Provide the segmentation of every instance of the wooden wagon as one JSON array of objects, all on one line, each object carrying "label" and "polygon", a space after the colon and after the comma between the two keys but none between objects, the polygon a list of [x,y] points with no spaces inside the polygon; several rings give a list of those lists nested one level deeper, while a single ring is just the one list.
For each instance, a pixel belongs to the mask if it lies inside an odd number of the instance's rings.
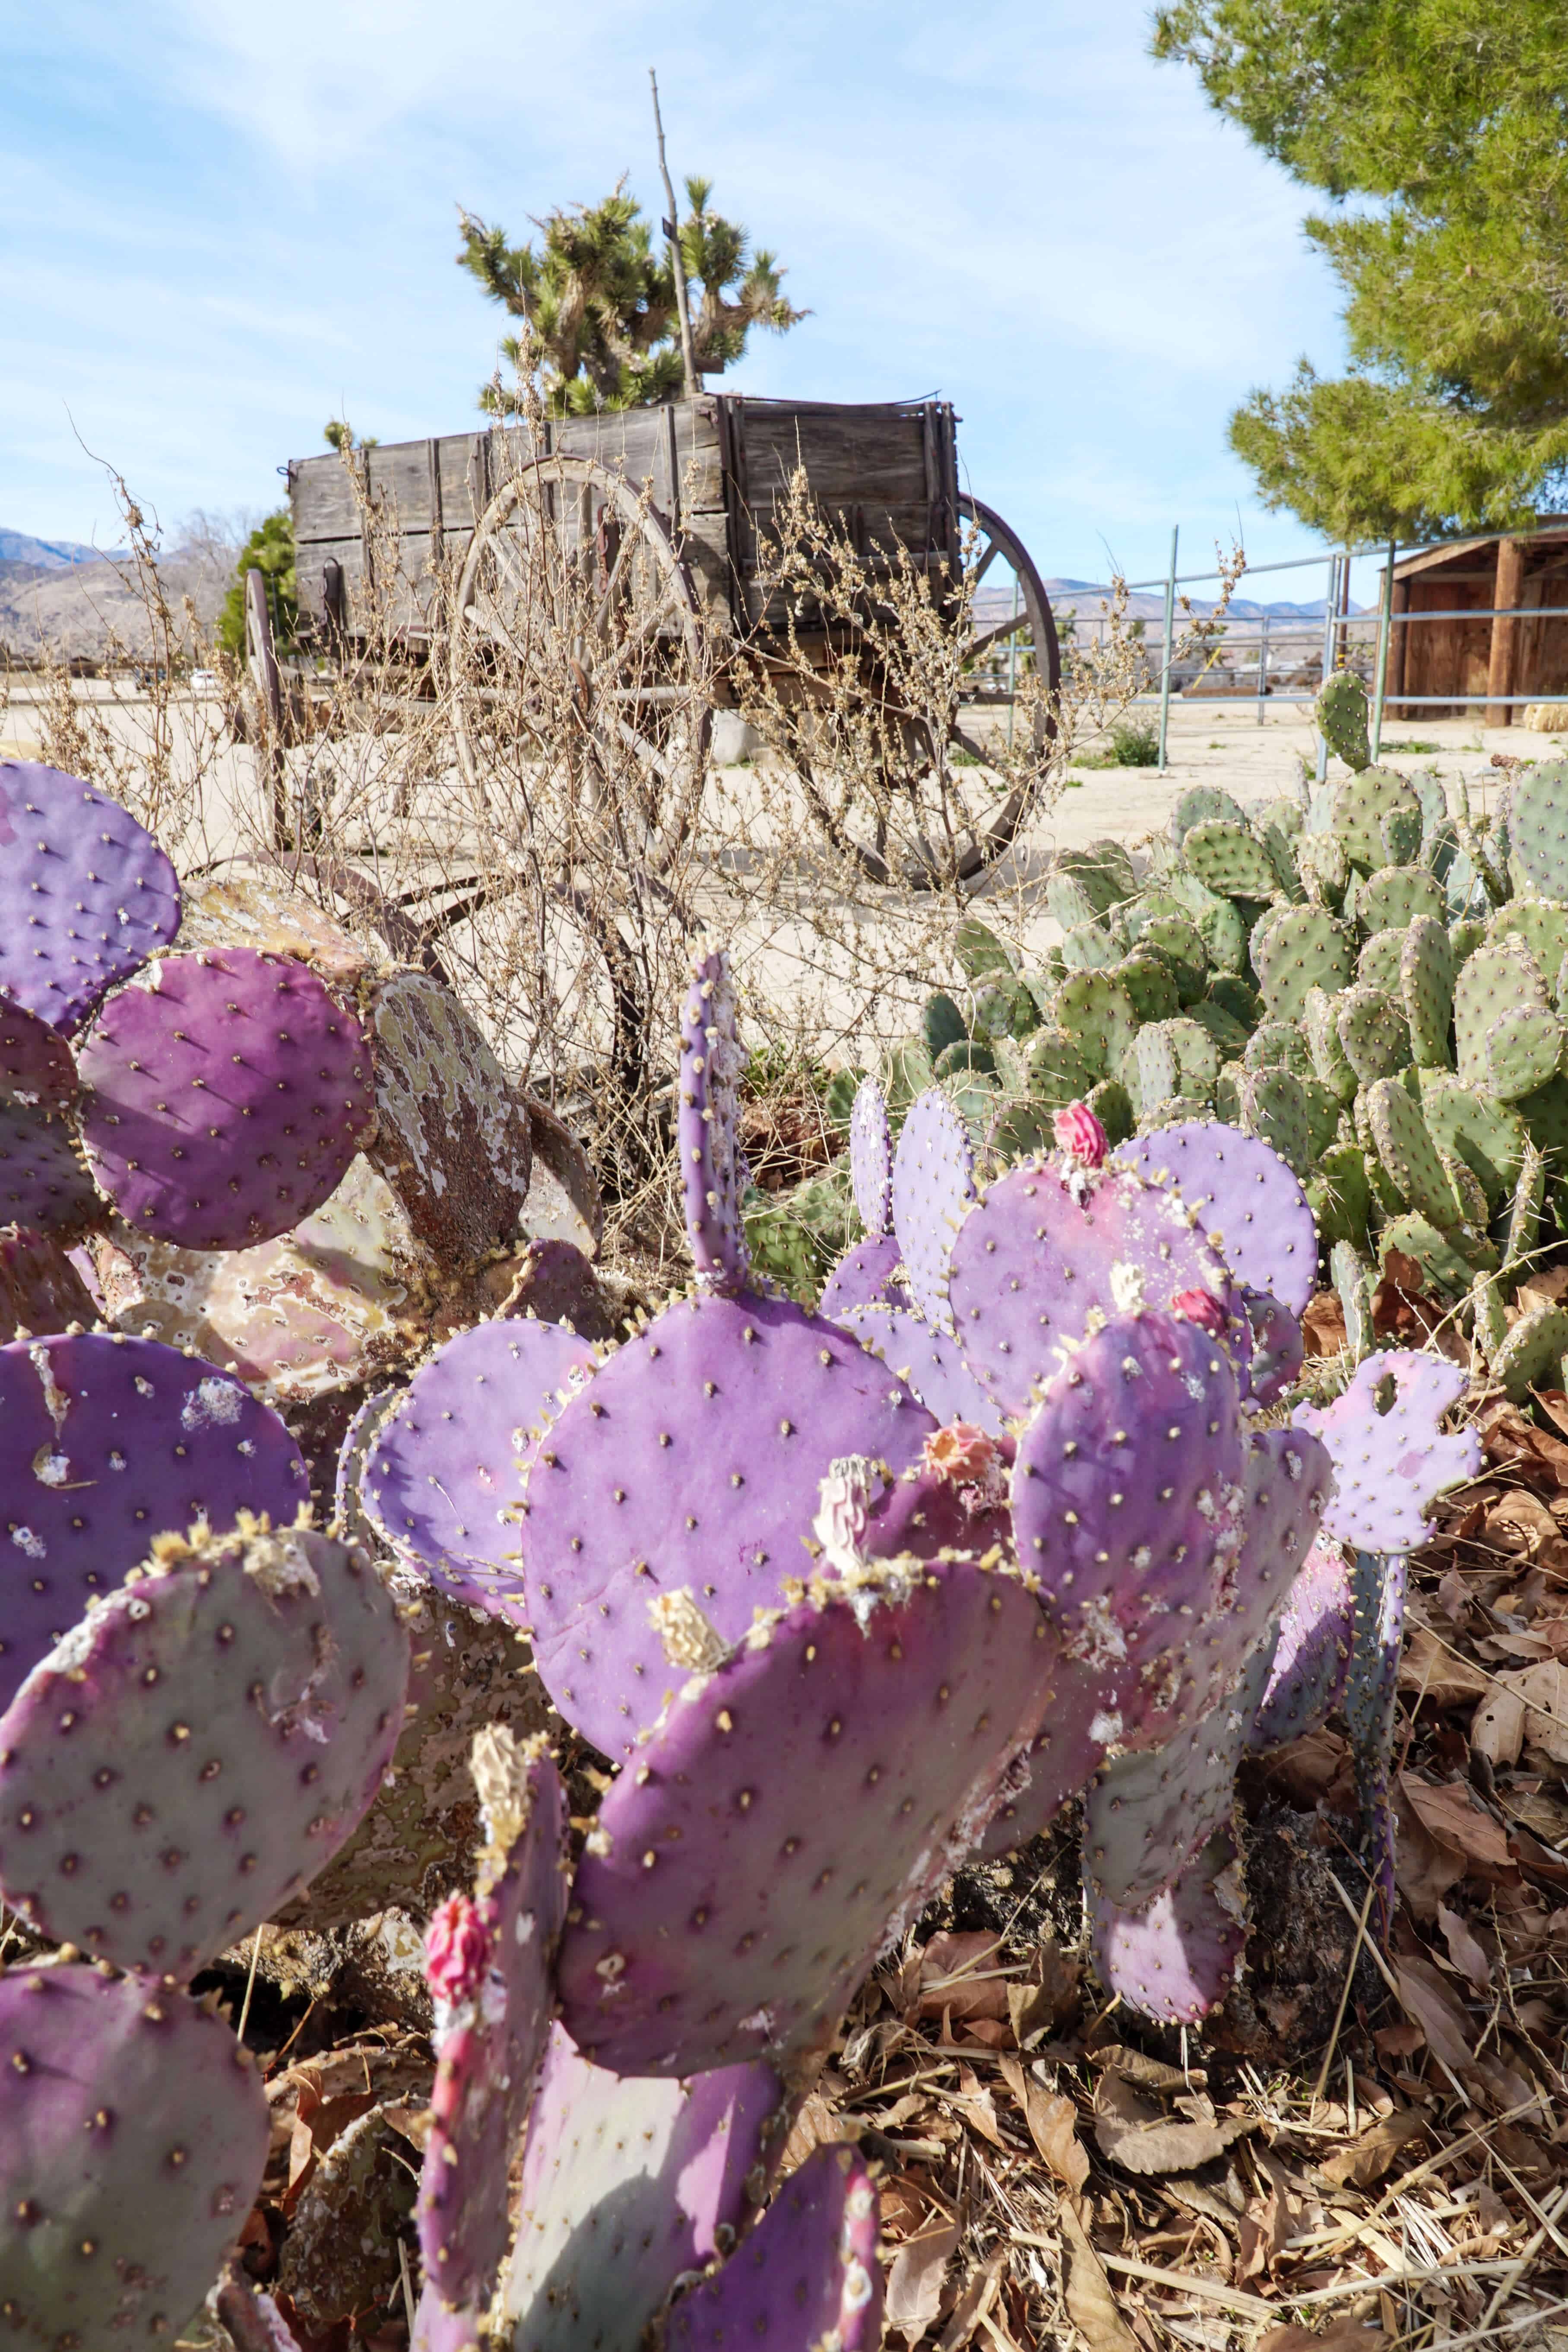
[{"label": "wooden wagon", "polygon": [[[334,452],[289,465],[301,625],[307,642],[328,649],[351,642],[369,590],[393,594],[397,635],[414,652],[445,627],[468,654],[509,634],[508,602],[524,594],[518,536],[541,511],[596,572],[615,619],[584,678],[584,694],[613,700],[616,731],[643,730],[650,761],[699,771],[708,762],[710,705],[724,705],[723,662],[708,659],[701,716],[677,745],[657,707],[662,689],[645,664],[618,673],[616,648],[662,639],[700,662],[718,636],[765,646],[783,617],[769,607],[758,551],[798,469],[804,468],[813,502],[875,567],[892,554],[931,574],[934,594],[953,606],[952,583],[970,568],[978,614],[967,706],[1007,699],[1020,672],[1032,667],[1051,690],[1059,683],[1059,652],[1047,593],[1023,542],[998,514],[961,488],[952,406],[939,401],[847,404],[707,394],[659,405],[548,422],[534,439],[521,424],[356,452],[357,481]],[[372,577],[390,515],[400,551],[395,583]],[[479,761],[479,748],[459,708],[458,751],[471,777]],[[1052,722],[1039,704],[1030,721],[1042,738]]]}]

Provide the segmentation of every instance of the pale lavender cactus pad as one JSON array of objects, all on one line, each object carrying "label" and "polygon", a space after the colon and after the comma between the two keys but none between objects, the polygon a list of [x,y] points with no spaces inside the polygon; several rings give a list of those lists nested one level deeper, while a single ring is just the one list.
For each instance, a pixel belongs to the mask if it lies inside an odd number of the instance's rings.
[{"label": "pale lavender cactus pad", "polygon": [[890,1233],[892,1218],[892,1146],[885,1098],[875,1077],[866,1076],[856,1092],[849,1122],[849,1146],[852,1184],[857,1208],[868,1238],[886,1237]]},{"label": "pale lavender cactus pad", "polygon": [[1240,1507],[1246,1452],[1235,1372],[1223,1347],[1202,1327],[1168,1315],[1143,1311],[1110,1321],[1081,1347],[1047,1388],[1019,1439],[1010,1487],[1019,1565],[1039,1581],[1042,1601],[1068,1659],[1081,1659],[1098,1674],[1106,1742],[1155,1742],[1208,1701],[1194,1641],[1231,1582],[1245,1534]]},{"label": "pale lavender cactus pad", "polygon": [[105,1005],[77,1051],[83,1090],[82,1136],[98,1186],[135,1230],[192,1249],[232,1249],[259,1243],[287,1232],[321,1205],[341,1181],[374,1122],[370,1049],[360,1022],[306,965],[245,948],[226,948],[159,959]]},{"label": "pale lavender cactus pad", "polygon": [[395,1558],[413,1565],[454,1601],[522,1622],[521,1498],[524,1471],[562,1404],[595,1370],[595,1349],[560,1325],[527,1318],[491,1320],[456,1335],[427,1361],[383,1418],[368,1446],[358,1492],[371,1527]]},{"label": "pale lavender cactus pad", "polygon": [[361,1484],[369,1451],[383,1420],[405,1391],[392,1385],[374,1390],[356,1409],[340,1446],[333,1492],[334,1531],[343,1534],[347,1539],[373,1545],[376,1538],[364,1512],[361,1496]]},{"label": "pale lavender cactus pad", "polygon": [[599,1847],[583,1856],[558,1969],[563,2021],[584,2053],[626,2073],[673,2074],[790,2051],[837,2011],[879,1950],[900,1935],[950,1867],[970,1850],[1007,1788],[1010,1768],[1039,1730],[1048,1686],[1048,1631],[1034,1601],[1016,1581],[955,1561],[927,1563],[912,1574],[861,1570],[851,1587],[822,1582],[712,1671],[691,1675],[603,1801]]},{"label": "pale lavender cactus pad", "polygon": [[688,1238],[700,1278],[723,1289],[744,1283],[749,1264],[741,1205],[747,1181],[738,1139],[737,1082],[746,1057],[738,1039],[733,986],[726,954],[716,949],[696,959],[681,1018],[677,1136]]},{"label": "pale lavender cactus pad", "polygon": [[858,2151],[847,2146],[821,2146],[784,2183],[766,2212],[718,2273],[695,2286],[671,2309],[665,2341],[670,2352],[728,2352],[738,2345],[763,2344],[773,2352],[819,2352],[828,2345],[839,2352],[876,2352],[882,2340],[882,2284],[877,2252],[879,2203],[874,2180]]},{"label": "pale lavender cactus pad", "polygon": [[0,996],[0,1099],[16,1099],[46,1110],[62,1108],[74,1098],[77,1084],[75,1066],[68,1045],[40,1016]]},{"label": "pale lavender cactus pad", "polygon": [[1247,1386],[1255,1402],[1266,1406],[1279,1401],[1300,1373],[1304,1359],[1304,1337],[1298,1315],[1273,1296],[1248,1289],[1244,1294],[1246,1310],[1253,1339],[1253,1349],[1246,1369]]},{"label": "pale lavender cactus pad", "polygon": [[509,2165],[542,2063],[551,2021],[552,1966],[568,1899],[567,1805],[559,1773],[542,1738],[521,1748],[505,1732],[489,1731],[475,1742],[474,1772],[484,1811],[488,1840],[478,1864],[474,1899],[448,1898],[466,1906],[471,1948],[449,1939],[444,1950],[434,1925],[427,1977],[436,2005],[436,2076],[416,2214],[426,2279],[453,2310],[488,2305],[510,2233]]},{"label": "pale lavender cactus pad", "polygon": [[829,1320],[837,1320],[850,1308],[873,1305],[907,1308],[913,1305],[904,1281],[900,1247],[895,1236],[888,1234],[865,1239],[852,1245],[837,1261],[823,1287],[817,1311]]},{"label": "pale lavender cactus pad", "polygon": [[1233,1833],[1222,1828],[1183,1870],[1174,1882],[1142,1910],[1122,1910],[1091,1889],[1089,1904],[1096,1966],[1102,1985],[1133,2010],[1169,2024],[1194,2024],[1219,2004],[1234,1977],[1247,1943],[1243,1895]]},{"label": "pale lavender cactus pad", "polygon": [[994,1437],[1004,1433],[1001,1411],[970,1371],[957,1342],[952,1334],[934,1330],[915,1310],[879,1306],[868,1306],[842,1310],[837,1319],[893,1370],[940,1423],[966,1422]]},{"label": "pale lavender cactus pad", "polygon": [[1102,1764],[1084,1796],[1083,1857],[1086,1880],[1118,1910],[1142,1910],[1174,1881],[1212,1837],[1231,1825],[1237,1769],[1267,1678],[1274,1643],[1270,1635],[1250,1659],[1236,1690],[1157,1750],[1121,1754]]},{"label": "pale lavender cactus pad", "polygon": [[181,920],[181,893],[171,861],[152,836],[122,809],[78,779],[37,762],[0,761],[0,993],[66,1034],[75,1028],[106,991],[174,939]]},{"label": "pale lavender cactus pad", "polygon": [[971,1369],[1005,1412],[1021,1417],[1030,1412],[1033,1391],[1060,1372],[1094,1318],[1121,1317],[1138,1306],[1162,1310],[1184,1292],[1201,1291],[1225,1307],[1233,1352],[1244,1361],[1251,1341],[1219,1256],[1201,1232],[1193,1230],[1177,1198],[1125,1170],[1110,1167],[1092,1172],[1046,1160],[1022,1163],[992,1185],[964,1222],[952,1244],[948,1287],[954,1325]]},{"label": "pale lavender cactus pad", "polygon": [[1244,1467],[1239,1517],[1244,1539],[1203,1622],[1191,1634],[1191,1658],[1194,1690],[1205,1709],[1231,1690],[1262,1639],[1278,1624],[1293,1580],[1316,1539],[1331,1488],[1331,1464],[1326,1449],[1309,1433],[1289,1427],[1254,1431]]},{"label": "pale lavender cactus pad", "polygon": [[1324,1534],[1318,1538],[1289,1589],[1268,1682],[1255,1717],[1248,1744],[1256,1750],[1275,1747],[1320,1727],[1343,1696],[1354,1629],[1354,1608],[1351,1575],[1342,1544]]},{"label": "pale lavender cactus pad", "polygon": [[482,2352],[481,2313],[472,2306],[458,2309],[448,2306],[432,2285],[427,2284],[421,2293],[410,2341],[410,2352]]},{"label": "pale lavender cactus pad", "polygon": [[636,2346],[679,2278],[700,2270],[729,2244],[761,2199],[782,2150],[788,2114],[777,2077],[761,2062],[705,2072],[687,2081],[621,2078],[584,2059],[559,2023],[553,2025],[525,2141],[515,2243],[504,2288],[504,2315],[517,2352],[580,2352],[583,2345]]},{"label": "pale lavender cactus pad", "polygon": [[948,1267],[954,1234],[975,1197],[973,1147],[966,1126],[950,1097],[938,1087],[924,1091],[909,1109],[900,1136],[891,1181],[892,1213],[909,1294],[926,1321],[940,1331],[952,1329],[948,1300]]},{"label": "pale lavender cactus pad", "polygon": [[270,2122],[258,2075],[226,2025],[182,1993],[144,1978],[106,1976],[83,1964],[13,1965],[0,1979],[0,2063],[5,2088],[0,2145],[0,2306],[18,2343],[104,2352],[123,2344],[176,2340],[240,2230],[262,2182]]},{"label": "pale lavender cactus pad", "polygon": [[219,1531],[233,1527],[241,1509],[289,1525],[310,1491],[300,1451],[279,1418],[232,1376],[154,1341],[84,1331],[0,1346],[0,1490],[6,1497],[0,1543],[0,1708],[8,1706],[25,1675],[75,1625],[90,1602],[112,1591],[147,1555],[155,1536],[185,1530],[202,1519]]},{"label": "pale lavender cactus pad", "polygon": [[116,1965],[187,1978],[308,1885],[358,1824],[378,1791],[402,1728],[410,1647],[391,1596],[363,1554],[297,1528],[283,1534],[240,1533],[168,1551],[164,1565],[112,1593],[35,1667],[0,1720],[0,1891],[50,1940],[68,1940]]},{"label": "pale lavender cactus pad", "polygon": [[1304,1311],[1316,1287],[1317,1251],[1315,1223],[1303,1187],[1285,1161],[1267,1143],[1221,1121],[1185,1121],[1135,1139],[1119,1147],[1114,1158],[1158,1184],[1170,1181],[1215,1242],[1239,1285],[1272,1295],[1298,1317]]},{"label": "pale lavender cactus pad", "polygon": [[26,1224],[40,1231],[75,1238],[102,1216],[102,1203],[82,1164],[71,1129],[66,1118],[13,1097],[0,1101],[0,1223]]},{"label": "pale lavender cactus pad", "polygon": [[742,1294],[677,1302],[610,1358],[562,1410],[527,1476],[521,1538],[526,1599],[536,1666],[561,1713],[607,1755],[625,1753],[683,1675],[670,1662],[649,1604],[685,1587],[726,1643],[740,1640],[757,1608],[777,1605],[784,1578],[802,1576],[819,1482],[836,1458],[854,1454],[886,1462],[895,1474],[915,1463],[936,1422],[904,1385],[845,1331],[788,1301]]},{"label": "pale lavender cactus pad", "polygon": [[1440,1419],[1463,1395],[1467,1378],[1464,1369],[1433,1354],[1384,1350],[1366,1357],[1343,1393],[1327,1407],[1298,1406],[1292,1423],[1319,1436],[1333,1458],[1337,1487],[1323,1521],[1325,1532],[1353,1547],[1378,1554],[1407,1551],[1426,1539],[1427,1509],[1442,1492],[1479,1472],[1481,1458],[1480,1439],[1470,1426],[1447,1435],[1439,1433]]}]

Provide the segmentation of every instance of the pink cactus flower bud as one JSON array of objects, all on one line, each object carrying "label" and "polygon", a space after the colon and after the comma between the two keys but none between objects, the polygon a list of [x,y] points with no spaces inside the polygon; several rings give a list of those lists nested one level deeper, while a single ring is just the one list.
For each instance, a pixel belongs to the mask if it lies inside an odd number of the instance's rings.
[{"label": "pink cactus flower bud", "polygon": [[1102,1124],[1084,1102],[1077,1101],[1056,1112],[1053,1121],[1054,1140],[1068,1160],[1082,1168],[1098,1169],[1105,1161],[1110,1143]]},{"label": "pink cactus flower bud", "polygon": [[1226,1328],[1225,1313],[1219,1302],[1210,1293],[1195,1288],[1176,1294],[1170,1302],[1170,1312],[1204,1328],[1217,1337],[1224,1337]]},{"label": "pink cactus flower bud", "polygon": [[437,1906],[426,1932],[425,1964],[426,1981],[435,1999],[452,2007],[475,1998],[484,1979],[489,1951],[489,1935],[469,1897],[456,1892]]},{"label": "pink cactus flower bud", "polygon": [[958,1421],[939,1429],[925,1438],[921,1466],[956,1485],[984,1484],[987,1478],[997,1453],[994,1440],[974,1424]]}]

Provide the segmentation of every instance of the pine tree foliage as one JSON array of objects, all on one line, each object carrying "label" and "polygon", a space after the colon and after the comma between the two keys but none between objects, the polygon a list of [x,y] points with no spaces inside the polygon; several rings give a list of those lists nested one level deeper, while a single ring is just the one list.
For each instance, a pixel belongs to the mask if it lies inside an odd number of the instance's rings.
[{"label": "pine tree foliage", "polygon": [[1350,368],[1342,377],[1321,376],[1306,358],[1284,390],[1256,389],[1231,419],[1231,445],[1255,469],[1263,496],[1338,539],[1426,536],[1457,529],[1508,527],[1562,496],[1568,478],[1568,0],[1173,0],[1154,16],[1154,54],[1193,64],[1211,101],[1299,179],[1331,198],[1335,209],[1305,224],[1342,287]]}]

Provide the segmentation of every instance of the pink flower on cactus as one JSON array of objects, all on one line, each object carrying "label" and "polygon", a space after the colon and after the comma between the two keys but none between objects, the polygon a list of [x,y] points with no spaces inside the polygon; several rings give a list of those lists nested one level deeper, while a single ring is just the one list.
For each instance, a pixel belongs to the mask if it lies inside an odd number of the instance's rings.
[{"label": "pink flower on cactus", "polygon": [[975,1424],[959,1421],[938,1429],[925,1438],[921,1466],[956,1485],[984,1484],[997,1452],[994,1440]]},{"label": "pink flower on cactus", "polygon": [[456,1892],[436,1907],[426,1937],[425,1973],[434,1999],[450,2007],[475,1999],[483,1981],[489,1952],[489,1935],[471,1899]]},{"label": "pink flower on cactus", "polygon": [[1080,1100],[1057,1111],[1053,1120],[1053,1133],[1056,1143],[1068,1160],[1082,1168],[1098,1169],[1105,1160],[1109,1147],[1107,1133],[1096,1115]]},{"label": "pink flower on cactus", "polygon": [[1204,1290],[1194,1288],[1175,1295],[1170,1302],[1171,1313],[1222,1338],[1226,1328],[1225,1313],[1218,1300]]}]

